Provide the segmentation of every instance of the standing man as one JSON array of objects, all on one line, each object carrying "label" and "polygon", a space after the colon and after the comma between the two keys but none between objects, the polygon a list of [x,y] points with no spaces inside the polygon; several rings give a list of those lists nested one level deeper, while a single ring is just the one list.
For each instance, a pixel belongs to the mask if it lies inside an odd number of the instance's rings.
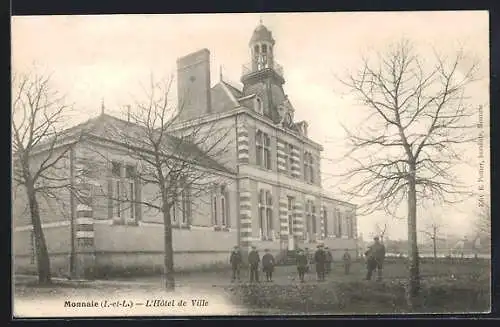
[{"label": "standing man", "polygon": [[331,272],[333,260],[333,256],[332,256],[331,252],[328,247],[325,247],[325,270],[326,274],[329,274]]},{"label": "standing man", "polygon": [[346,248],[344,253],[343,255],[344,271],[346,275],[348,275],[350,271],[351,260],[351,256],[347,248]]},{"label": "standing man", "polygon": [[272,276],[274,269],[275,264],[275,260],[273,256],[269,251],[269,249],[265,249],[265,253],[263,257],[262,258],[262,263],[263,271],[266,275],[266,279],[268,282],[272,282]]},{"label": "standing man", "polygon": [[375,237],[374,242],[365,253],[367,260],[367,274],[366,279],[371,280],[373,272],[376,268],[378,274],[377,279],[379,282],[382,278],[382,274],[383,264],[385,257],[385,246],[379,241],[379,237]]},{"label": "standing man", "polygon": [[233,283],[237,278],[239,282],[240,280],[240,270],[242,263],[242,255],[238,246],[234,246],[233,251],[232,250],[230,258],[230,262],[232,269],[232,279]]},{"label": "standing man", "polygon": [[296,258],[297,269],[299,276],[300,282],[304,284],[304,279],[306,271],[306,269],[308,265],[308,259],[304,251],[298,248]]},{"label": "standing man", "polygon": [[316,270],[318,281],[324,281],[325,277],[325,267],[326,255],[322,245],[318,245],[317,250],[314,255],[314,260],[316,264]]},{"label": "standing man", "polygon": [[257,251],[256,246],[252,246],[252,250],[249,252],[248,259],[249,266],[250,272],[250,282],[259,282],[259,269],[260,257]]}]

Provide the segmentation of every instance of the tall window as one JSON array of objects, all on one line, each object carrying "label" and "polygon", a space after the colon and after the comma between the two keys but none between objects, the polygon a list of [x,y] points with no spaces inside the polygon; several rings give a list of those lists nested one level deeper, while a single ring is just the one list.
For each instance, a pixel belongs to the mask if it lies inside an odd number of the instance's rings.
[{"label": "tall window", "polygon": [[138,207],[137,203],[136,192],[136,170],[135,166],[131,165],[125,165],[125,175],[126,183],[128,190],[127,200],[128,204],[129,218],[135,221],[137,219],[137,215],[136,208]]},{"label": "tall window", "polygon": [[181,194],[182,214],[182,224],[189,224],[191,219],[191,201],[190,188],[186,187],[182,190]]},{"label": "tall window", "polygon": [[226,185],[216,185],[212,191],[212,221],[214,226],[224,226],[229,227],[230,221],[229,223],[228,208],[228,198],[227,189]]},{"label": "tall window", "polygon": [[113,198],[115,199],[114,204],[115,202],[115,216],[117,217],[121,217],[121,184],[120,180],[116,180],[115,183],[114,193]]},{"label": "tall window", "polygon": [[259,195],[259,225],[263,241],[264,240],[272,240],[273,223],[272,208],[272,196],[270,191],[264,190],[260,190]]},{"label": "tall window", "polygon": [[264,152],[265,166],[263,166],[267,169],[271,169],[271,152],[270,148],[271,144],[269,135],[265,134],[264,135]]},{"label": "tall window", "polygon": [[112,178],[111,196],[112,200],[113,216],[121,218],[121,209],[122,211],[121,204],[122,199],[121,192],[121,169],[122,165],[118,162],[112,162],[111,172]]},{"label": "tall window", "polygon": [[315,235],[317,231],[316,218],[316,208],[312,200],[307,200],[306,203],[306,226],[307,230],[306,231],[309,237],[308,237],[311,241],[315,240]]},{"label": "tall window", "polygon": [[263,166],[263,135],[262,131],[258,130],[256,134],[256,162],[258,166]]},{"label": "tall window", "polygon": [[225,192],[226,194],[225,186],[221,186],[221,193],[220,197],[221,207],[221,223],[223,226],[227,226],[227,221],[226,214],[227,216],[226,207],[226,199]]},{"label": "tall window", "polygon": [[292,166],[292,157],[293,149],[294,149],[293,145],[289,144],[287,144],[287,145],[285,148],[285,152],[287,152],[288,156],[287,160],[287,164],[286,164],[288,172],[292,173],[291,172]]},{"label": "tall window", "polygon": [[304,157],[304,177],[306,182],[314,183],[314,165],[313,167],[314,162],[312,154],[309,152],[305,152]]},{"label": "tall window", "polygon": [[214,194],[212,196],[212,220],[214,225],[218,225],[218,218],[217,201],[217,196],[218,195]]},{"label": "tall window", "polygon": [[348,237],[350,238],[354,238],[354,216],[351,214],[350,214],[346,217],[347,223],[347,229]]},{"label": "tall window", "polygon": [[323,207],[322,211],[322,215],[324,230],[324,238],[328,238],[328,216],[326,207]]},{"label": "tall window", "polygon": [[271,169],[271,151],[270,149],[271,143],[269,135],[258,130],[256,134],[256,161],[258,166],[268,169]]},{"label": "tall window", "polygon": [[288,196],[288,223],[289,237],[292,237],[293,235],[293,219],[294,211],[295,201],[294,197]]},{"label": "tall window", "polygon": [[316,211],[316,206],[312,205],[311,207],[311,211],[312,227],[312,232],[314,236],[317,232],[317,228]]},{"label": "tall window", "polygon": [[341,237],[342,235],[342,216],[339,209],[336,209],[336,237]]}]

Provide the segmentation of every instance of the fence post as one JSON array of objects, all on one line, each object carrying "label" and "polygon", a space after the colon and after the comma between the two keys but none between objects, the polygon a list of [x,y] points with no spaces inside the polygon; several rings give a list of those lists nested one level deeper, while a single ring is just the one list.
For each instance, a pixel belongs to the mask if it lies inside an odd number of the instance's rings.
[{"label": "fence post", "polygon": [[77,207],[77,215],[75,232],[76,248],[76,262],[75,277],[78,279],[92,279],[94,271],[95,259],[94,227],[93,212],[91,207],[80,203]]}]

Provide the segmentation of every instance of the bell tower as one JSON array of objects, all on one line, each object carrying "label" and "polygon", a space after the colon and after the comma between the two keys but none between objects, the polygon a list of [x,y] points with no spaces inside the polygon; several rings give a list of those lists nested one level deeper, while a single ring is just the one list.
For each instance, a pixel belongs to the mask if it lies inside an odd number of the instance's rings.
[{"label": "bell tower", "polygon": [[243,86],[243,93],[246,95],[256,94],[259,99],[262,100],[263,108],[263,114],[274,120],[279,120],[277,108],[285,99],[285,95],[283,89],[284,79],[282,67],[276,62],[274,50],[275,42],[271,31],[261,22],[255,29],[250,40],[249,45],[251,62],[243,66],[243,73],[241,79]]}]

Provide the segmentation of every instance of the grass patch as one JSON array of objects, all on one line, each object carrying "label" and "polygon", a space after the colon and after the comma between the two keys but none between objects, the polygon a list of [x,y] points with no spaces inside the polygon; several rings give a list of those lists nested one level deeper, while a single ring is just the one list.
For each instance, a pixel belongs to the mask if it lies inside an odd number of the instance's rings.
[{"label": "grass patch", "polygon": [[438,277],[423,280],[418,306],[412,311],[407,305],[406,296],[406,280],[401,280],[380,282],[366,281],[351,281],[341,282],[335,281],[287,284],[289,285],[280,285],[263,283],[259,284],[242,284],[228,287],[227,291],[235,302],[257,310],[265,308],[278,311],[284,314],[298,314],[311,313],[322,314],[364,313],[368,314],[383,313],[398,313],[419,312],[423,313],[468,312],[487,312],[490,308],[490,289],[489,276],[468,275],[460,278]]},{"label": "grass patch", "polygon": [[[93,276],[97,279],[104,279],[140,277],[154,276],[158,276],[163,274],[164,269],[162,265],[142,266],[125,266],[102,265],[95,268]],[[176,268],[174,272],[178,275],[188,275],[192,273],[222,272],[230,271],[230,267],[227,263],[221,262],[213,262],[215,263],[201,265],[191,268]]]}]

